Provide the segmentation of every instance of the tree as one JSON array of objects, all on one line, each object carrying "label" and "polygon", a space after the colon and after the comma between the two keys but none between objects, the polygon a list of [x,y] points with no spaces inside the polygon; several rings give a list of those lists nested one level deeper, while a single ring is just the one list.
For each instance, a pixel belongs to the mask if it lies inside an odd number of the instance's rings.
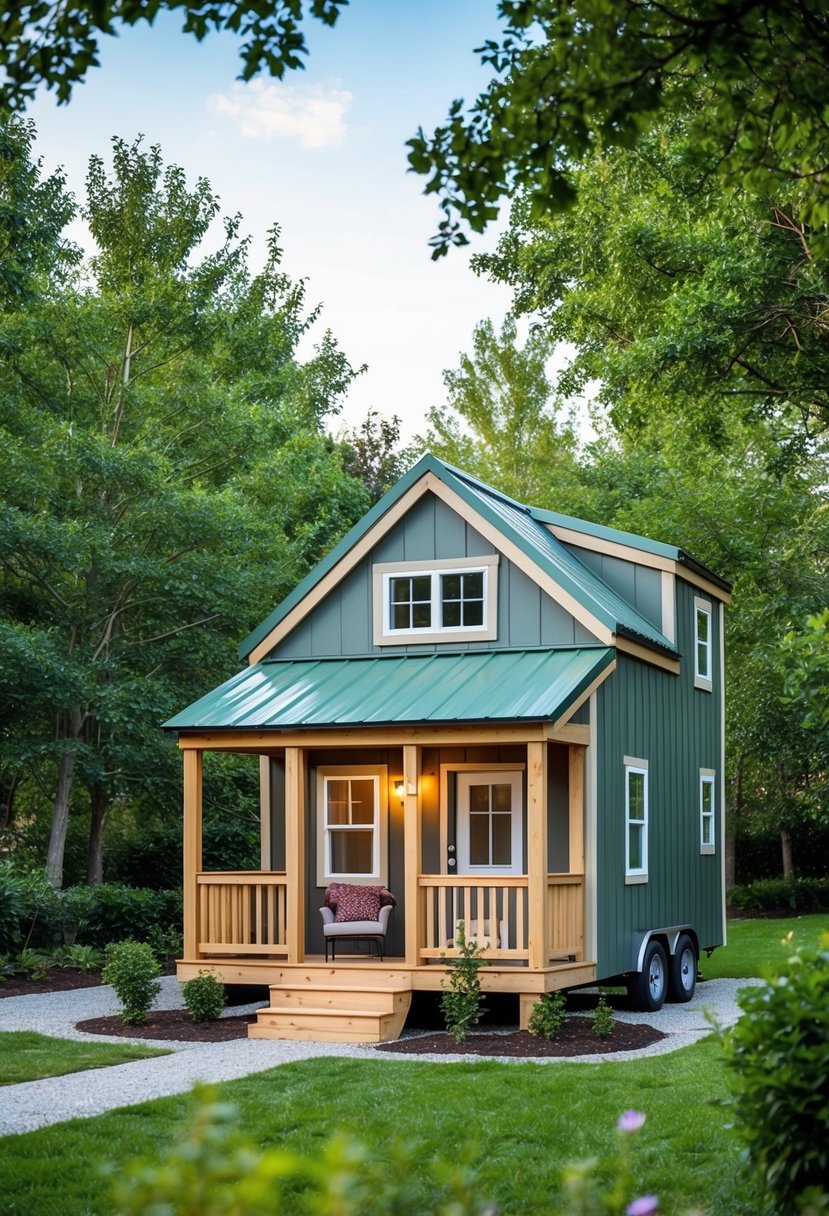
[{"label": "tree", "polygon": [[82,81],[90,67],[98,66],[99,35],[114,36],[119,25],[132,26],[146,20],[151,25],[160,11],[182,11],[182,30],[201,41],[211,30],[227,30],[248,40],[241,46],[242,79],[249,80],[263,68],[280,79],[288,69],[302,68],[307,49],[302,24],[306,13],[331,27],[349,0],[276,0],[254,5],[235,0],[155,0],[82,0],[71,5],[52,6],[32,0],[8,0],[0,17],[0,66],[5,70],[6,82],[0,94],[0,105],[8,109],[20,109],[32,98],[40,82],[56,91],[59,103],[69,102],[73,86]]},{"label": "tree", "polygon": [[490,321],[481,321],[474,329],[472,355],[461,354],[459,369],[443,372],[448,398],[446,405],[429,410],[427,434],[418,440],[420,446],[482,478],[522,501],[543,502],[554,492],[561,502],[575,478],[575,440],[570,417],[561,422],[547,369],[554,347],[541,327],[531,330],[523,346],[519,345],[515,318],[508,315],[498,333]]},{"label": "tree", "polygon": [[281,272],[277,229],[271,235],[268,263],[257,276],[250,272],[237,218],[225,221],[225,241],[214,253],[200,255],[200,245],[217,213],[217,202],[204,179],[190,189],[180,168],[164,166],[160,151],[115,139],[111,174],[99,156],[91,159],[84,212],[98,250],[74,275],[51,279],[24,309],[9,308],[0,318],[0,351],[5,389],[0,409],[5,474],[0,506],[2,653],[0,688],[31,733],[17,756],[18,767],[36,757],[55,769],[47,874],[60,886],[67,822],[79,783],[91,814],[89,878],[101,878],[101,837],[109,810],[137,789],[162,788],[173,770],[173,750],[157,729],[164,717],[233,668],[241,616],[252,626],[366,507],[366,490],[343,471],[343,453],[323,431],[323,422],[353,375],[329,334],[304,366],[295,360],[296,345],[317,315],[305,312],[303,288]]}]

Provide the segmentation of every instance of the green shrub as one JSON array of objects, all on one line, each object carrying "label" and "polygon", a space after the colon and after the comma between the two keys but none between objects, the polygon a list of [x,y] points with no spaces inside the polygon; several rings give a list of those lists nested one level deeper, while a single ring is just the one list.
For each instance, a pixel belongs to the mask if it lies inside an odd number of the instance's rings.
[{"label": "green shrub", "polygon": [[45,951],[26,948],[19,952],[14,961],[15,972],[33,980],[41,980],[54,964],[54,956]]},{"label": "green shrub", "polygon": [[128,939],[110,946],[107,951],[107,960],[102,976],[105,983],[112,985],[122,1005],[121,1018],[129,1024],[143,1024],[161,988],[159,979],[160,969],[149,945]]},{"label": "green shrub", "polygon": [[93,887],[75,887],[66,892],[66,896],[71,902],[71,914],[79,925],[78,933],[85,943],[102,948],[127,938],[137,941],[147,941],[154,928],[166,932],[172,926],[180,926],[182,919],[181,890],[158,891],[130,887],[117,883],[106,883]]},{"label": "green shrub", "polygon": [[745,1013],[724,1038],[726,1055],[730,1067],[736,1129],[746,1148],[750,1160],[758,1170],[774,1211],[781,1216],[804,1210],[810,1197],[816,1211],[821,1200],[829,1204],[829,1196],[825,1192],[829,1175],[829,958],[829,934],[824,934],[819,950],[801,950],[792,956],[782,973],[740,993],[738,1001]]},{"label": "green shrub", "polygon": [[607,1038],[611,1036],[614,1028],[614,1018],[613,1011],[603,995],[601,995],[593,1015],[592,1026],[592,1030],[595,1035],[600,1038]]},{"label": "green shrub", "polygon": [[456,932],[456,946],[460,954],[444,959],[449,973],[444,983],[444,989],[441,999],[441,1007],[447,1030],[459,1043],[466,1039],[469,1028],[479,1022],[484,1006],[479,973],[481,967],[489,964],[483,957],[484,947],[466,939],[464,921],[459,921]]},{"label": "green shrub", "polygon": [[62,951],[60,965],[64,967],[77,969],[86,972],[100,970],[104,964],[104,952],[95,947],[76,943],[67,947]]},{"label": "green shrub", "polygon": [[533,1006],[528,1022],[528,1029],[530,1034],[550,1040],[554,1040],[558,1035],[566,1015],[566,999],[561,991],[553,994],[543,994]]},{"label": "green shrub", "polygon": [[166,926],[154,925],[147,931],[146,942],[150,945],[157,960],[162,968],[166,968],[171,958],[175,958],[182,952],[183,942],[181,928],[177,925]]},{"label": "green shrub", "polygon": [[184,983],[182,990],[185,1006],[195,1022],[214,1020],[219,1017],[226,1004],[224,987],[211,970],[201,970],[198,976]]},{"label": "green shrub", "polygon": [[12,862],[6,861],[0,864],[0,952],[12,952],[20,946],[22,939],[22,923],[27,910],[24,882],[23,877],[17,874]]},{"label": "green shrub", "polygon": [[809,913],[829,910],[829,878],[802,878],[788,879],[778,878],[759,880],[746,885],[729,888],[727,899],[730,906],[744,911]]}]

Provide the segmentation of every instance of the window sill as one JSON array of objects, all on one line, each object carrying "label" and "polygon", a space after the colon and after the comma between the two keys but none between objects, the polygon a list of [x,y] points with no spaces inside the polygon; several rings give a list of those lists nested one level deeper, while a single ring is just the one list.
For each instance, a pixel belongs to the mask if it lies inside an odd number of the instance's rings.
[{"label": "window sill", "polygon": [[694,676],[694,688],[703,691],[712,692],[712,680],[696,675]]},{"label": "window sill", "polygon": [[627,874],[625,877],[625,885],[640,885],[648,883],[649,879],[649,875],[647,873],[643,874]]},{"label": "window sill", "polygon": [[714,856],[716,853],[716,847],[712,845],[704,845],[700,847],[700,855],[709,856]]}]

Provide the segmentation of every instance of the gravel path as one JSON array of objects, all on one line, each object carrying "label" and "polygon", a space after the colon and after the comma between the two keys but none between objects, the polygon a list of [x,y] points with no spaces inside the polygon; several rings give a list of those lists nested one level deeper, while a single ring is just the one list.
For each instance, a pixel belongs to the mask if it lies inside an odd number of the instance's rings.
[{"label": "gravel path", "polygon": [[[365,1046],[333,1043],[238,1039],[223,1043],[151,1042],[153,1046],[170,1046],[170,1055],[0,1088],[0,1136],[20,1133],[61,1122],[188,1091],[196,1081],[218,1082],[248,1075],[288,1062],[322,1056],[338,1056],[377,1060],[399,1059]],[[25,1029],[67,1039],[124,1042],[75,1030],[75,1021],[117,1013],[120,1006],[110,986],[0,999],[0,1031]],[[712,1029],[705,1015],[708,1010],[724,1027],[733,1023],[739,1015],[735,999],[737,990],[759,980],[712,980],[699,985],[694,1000],[686,1005],[667,1005],[657,1015],[616,1011],[618,1020],[653,1023],[669,1037],[637,1053],[575,1057],[581,1061],[611,1062],[631,1057],[663,1054],[697,1041]],[[176,977],[165,977],[157,1008],[169,1009],[183,1006]],[[407,1061],[427,1060],[457,1064],[476,1057],[425,1055],[405,1057]],[[234,1014],[250,1012],[257,1006],[246,1006],[227,1011]],[[545,1059],[539,1063],[558,1064],[558,1059]]]}]

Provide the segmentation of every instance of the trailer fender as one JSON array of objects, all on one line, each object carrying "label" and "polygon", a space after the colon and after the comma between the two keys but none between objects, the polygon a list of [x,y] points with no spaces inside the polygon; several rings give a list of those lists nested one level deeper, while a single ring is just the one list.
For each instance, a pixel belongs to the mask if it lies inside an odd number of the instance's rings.
[{"label": "trailer fender", "polygon": [[686,933],[693,941],[699,957],[699,944],[697,935],[693,927],[686,924],[657,928],[638,933],[634,936],[630,970],[637,973],[642,971],[645,952],[649,942],[654,938],[659,939],[669,958],[674,955],[679,937]]}]

